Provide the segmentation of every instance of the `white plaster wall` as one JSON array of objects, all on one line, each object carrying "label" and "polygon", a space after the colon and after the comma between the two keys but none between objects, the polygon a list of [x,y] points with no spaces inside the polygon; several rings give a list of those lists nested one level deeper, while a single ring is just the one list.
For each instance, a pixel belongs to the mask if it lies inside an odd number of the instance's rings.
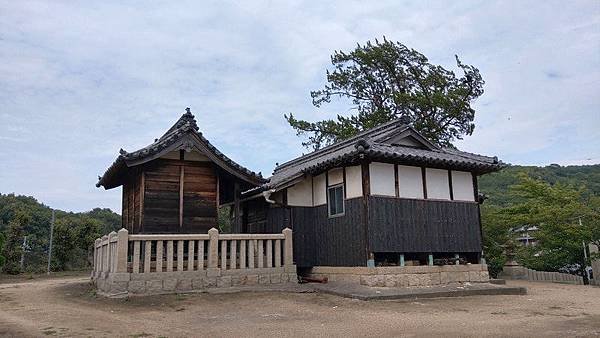
[{"label": "white plaster wall", "polygon": [[313,201],[315,206],[326,204],[326,173],[313,177]]},{"label": "white plaster wall", "polygon": [[422,171],[420,167],[398,165],[399,196],[406,198],[413,198],[422,199],[424,198],[423,189],[422,175]]},{"label": "white plaster wall", "polygon": [[292,186],[287,189],[287,193],[288,205],[295,206],[313,206],[312,177],[308,177],[293,186]]},{"label": "white plaster wall", "polygon": [[394,166],[393,164],[373,162],[369,164],[370,184],[370,193],[374,195],[395,196],[395,179]]},{"label": "white plaster wall", "polygon": [[442,199],[449,200],[450,198],[449,186],[448,171],[443,169],[438,169],[426,168],[426,177],[427,199]]},{"label": "white plaster wall", "polygon": [[342,183],[343,181],[343,169],[341,168],[335,168],[328,171],[328,185],[331,186]]},{"label": "white plaster wall", "polygon": [[351,166],[345,168],[346,174],[346,197],[348,198],[361,197],[363,192],[362,189],[362,175],[361,166]]},{"label": "white plaster wall", "polygon": [[453,199],[461,201],[475,201],[474,195],[473,178],[471,172],[456,171],[452,171],[452,179]]}]

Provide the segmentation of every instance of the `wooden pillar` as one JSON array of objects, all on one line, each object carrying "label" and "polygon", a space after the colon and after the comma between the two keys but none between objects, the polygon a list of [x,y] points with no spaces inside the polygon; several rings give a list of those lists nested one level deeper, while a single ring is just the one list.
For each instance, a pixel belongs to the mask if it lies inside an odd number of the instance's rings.
[{"label": "wooden pillar", "polygon": [[183,212],[184,192],[184,167],[185,166],[181,165],[180,170],[179,192],[179,222],[180,232],[183,227]]},{"label": "wooden pillar", "polygon": [[139,197],[140,201],[139,220],[139,225],[140,233],[144,232],[143,226],[144,208],[145,188],[145,172],[142,172],[141,174],[140,193]]},{"label": "wooden pillar", "polygon": [[240,189],[239,182],[236,181],[234,184],[234,222],[233,226],[232,233],[240,233],[241,231],[241,217],[240,196]]},{"label": "wooden pillar", "polygon": [[367,266],[374,266],[374,258],[370,248],[369,237],[369,207],[370,185],[370,179],[369,162],[365,161],[361,164],[362,181],[363,195],[363,222],[364,234],[365,248],[366,262]]}]

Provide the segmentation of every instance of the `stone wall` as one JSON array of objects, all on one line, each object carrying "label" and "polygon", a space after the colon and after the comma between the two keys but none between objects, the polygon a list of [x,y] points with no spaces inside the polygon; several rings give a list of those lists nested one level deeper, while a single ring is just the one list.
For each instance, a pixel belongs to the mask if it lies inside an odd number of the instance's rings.
[{"label": "stone wall", "polygon": [[366,267],[314,267],[310,273],[311,277],[321,278],[326,277],[331,281],[336,281],[360,283],[362,285],[382,287],[413,287],[443,285],[452,283],[473,282],[489,282],[489,276],[486,264],[468,264],[466,265],[426,266],[382,267],[376,267],[372,268]]},{"label": "stone wall", "polygon": [[93,276],[99,295],[111,297],[123,297],[139,295],[147,295],[192,292],[198,292],[212,288],[224,288],[238,286],[246,286],[264,284],[297,283],[297,276],[295,266],[291,268],[282,267],[274,268],[261,268],[242,270],[227,270],[223,271],[219,269],[199,271],[164,272],[142,273],[101,273],[97,276]]},{"label": "stone wall", "polygon": [[510,265],[504,266],[503,271],[499,274],[499,278],[511,280],[525,280],[535,282],[548,282],[584,285],[583,277],[571,274],[555,272],[541,271],[534,270],[515,264]]}]

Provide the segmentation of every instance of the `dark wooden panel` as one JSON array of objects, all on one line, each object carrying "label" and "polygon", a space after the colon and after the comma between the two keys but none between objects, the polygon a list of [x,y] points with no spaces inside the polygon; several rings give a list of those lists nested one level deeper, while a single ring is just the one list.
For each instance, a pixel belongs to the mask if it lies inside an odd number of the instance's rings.
[{"label": "dark wooden panel", "polygon": [[362,198],[356,198],[345,201],[345,215],[329,218],[326,205],[311,207],[269,208],[267,213],[266,228],[267,232],[277,233],[287,226],[293,229],[294,251],[294,257],[297,265],[301,267],[318,266],[366,266],[366,242],[364,238],[364,229],[362,225],[364,207]]},{"label": "dark wooden panel", "polygon": [[217,196],[216,192],[217,186],[217,179],[215,169],[212,163],[206,162],[184,162],[183,207],[183,232],[194,233],[206,233],[211,227],[217,227]]},{"label": "dark wooden panel", "polygon": [[478,210],[479,206],[475,203],[452,201],[439,201],[402,199],[389,197],[371,196],[369,200],[369,239],[372,252],[393,252],[404,253],[419,252],[426,253],[481,252],[481,238],[479,228]]}]

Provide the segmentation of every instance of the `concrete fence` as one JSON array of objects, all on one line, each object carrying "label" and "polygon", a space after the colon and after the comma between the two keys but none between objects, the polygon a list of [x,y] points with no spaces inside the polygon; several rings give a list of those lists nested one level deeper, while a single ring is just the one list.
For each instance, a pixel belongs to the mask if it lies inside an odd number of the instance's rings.
[{"label": "concrete fence", "polygon": [[267,284],[296,281],[296,269],[293,263],[292,230],[287,228],[278,234],[220,234],[217,229],[213,228],[206,234],[167,234],[163,235],[145,234],[129,235],[125,228],[95,240],[93,279],[99,291],[107,295],[166,293],[170,292],[195,290],[213,287],[224,287],[257,283]]},{"label": "concrete fence", "polygon": [[546,282],[567,283],[582,285],[584,284],[583,277],[575,275],[564,273],[554,272],[538,271],[526,268],[525,267],[525,271],[527,275],[527,280],[532,281]]},{"label": "concrete fence", "polygon": [[523,267],[519,265],[514,265],[510,266],[505,266],[503,271],[499,277],[504,279],[525,280],[536,282],[546,282],[565,283],[583,285],[583,277],[565,273],[541,271],[538,271]]}]

